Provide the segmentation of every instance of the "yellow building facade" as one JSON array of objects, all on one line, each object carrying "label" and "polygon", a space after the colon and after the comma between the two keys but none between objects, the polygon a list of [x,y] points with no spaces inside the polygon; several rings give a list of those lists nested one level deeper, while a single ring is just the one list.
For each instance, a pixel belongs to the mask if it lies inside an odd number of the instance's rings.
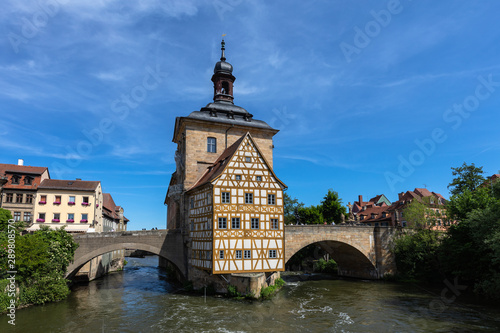
[{"label": "yellow building facade", "polygon": [[46,179],[39,186],[36,194],[34,214],[34,224],[27,230],[30,231],[38,230],[41,225],[46,225],[52,228],[58,228],[65,226],[65,230],[69,232],[83,232],[94,231],[99,232],[103,231],[103,199],[100,181],[64,180]]}]

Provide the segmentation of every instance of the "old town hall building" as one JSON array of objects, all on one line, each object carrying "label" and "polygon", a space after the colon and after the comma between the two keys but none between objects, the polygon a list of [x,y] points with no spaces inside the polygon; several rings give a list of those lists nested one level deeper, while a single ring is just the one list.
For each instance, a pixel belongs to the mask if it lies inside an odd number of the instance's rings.
[{"label": "old town hall building", "polygon": [[226,63],[224,41],[222,41],[222,56],[215,66],[212,78],[214,89],[213,102],[185,117],[176,117],[173,142],[177,144],[177,150],[175,154],[176,170],[172,175],[165,201],[168,206],[167,229],[181,229],[187,238],[189,266],[193,269],[210,274],[221,274],[278,272],[284,270],[284,236],[283,195],[286,185],[278,179],[273,170],[273,137],[278,131],[263,121],[254,119],[248,111],[233,103],[233,84],[235,80],[232,64]]}]

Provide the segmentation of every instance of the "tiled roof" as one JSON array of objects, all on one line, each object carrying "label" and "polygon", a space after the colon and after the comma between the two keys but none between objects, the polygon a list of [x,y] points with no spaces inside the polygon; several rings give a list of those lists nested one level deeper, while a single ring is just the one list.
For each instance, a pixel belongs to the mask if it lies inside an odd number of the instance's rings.
[{"label": "tiled roof", "polygon": [[47,167],[22,166],[14,164],[0,164],[0,176],[4,175],[7,173],[11,173],[32,174],[42,175],[47,169]]},{"label": "tiled roof", "polygon": [[[358,213],[358,216],[365,216],[364,220],[360,220],[361,223],[375,222],[386,221],[390,221],[392,213],[389,209],[390,206],[376,206],[374,205]],[[374,218],[371,218],[372,214],[376,214]],[[383,215],[384,211],[386,214],[385,218]]]},{"label": "tiled roof", "polygon": [[[23,166],[12,164],[0,164],[0,177],[6,177],[9,181],[2,187],[6,189],[27,190],[36,190],[41,180],[41,175],[46,172],[48,177],[50,178],[47,167],[41,167]],[[21,176],[30,176],[32,179],[31,185],[25,185],[23,180],[18,184],[12,184],[12,177],[15,173]]]},{"label": "tiled roof", "polygon": [[40,184],[39,189],[60,189],[64,190],[87,191],[92,191],[96,189],[100,183],[99,181],[93,181],[71,180],[66,180],[46,179]]},{"label": "tiled roof", "polygon": [[[120,218],[119,214],[121,207],[116,205],[110,193],[103,193],[103,214],[108,216],[113,219],[119,220]],[[128,222],[129,221],[125,216],[124,218],[124,222]]]}]

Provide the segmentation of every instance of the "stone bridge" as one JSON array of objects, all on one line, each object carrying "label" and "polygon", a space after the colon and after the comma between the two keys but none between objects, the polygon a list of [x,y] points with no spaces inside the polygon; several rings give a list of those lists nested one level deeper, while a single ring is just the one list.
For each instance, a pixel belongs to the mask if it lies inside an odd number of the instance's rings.
[{"label": "stone bridge", "polygon": [[[337,263],[339,268],[339,275],[343,276],[372,279],[382,278],[387,273],[393,273],[395,269],[393,257],[389,250],[395,229],[390,227],[348,226],[316,225],[306,225],[302,226],[285,226],[285,262],[303,248],[311,244],[316,244],[328,252]],[[180,230],[154,230],[150,231],[133,231],[94,233],[79,234],[74,236],[75,241],[80,244],[75,253],[74,262],[68,267],[67,278],[71,279],[84,264],[96,256],[116,250],[127,249],[134,249],[146,251],[159,256],[176,268],[181,277],[188,278],[188,261],[185,252],[184,237]]]},{"label": "stone bridge", "polygon": [[165,259],[178,269],[180,273],[184,276],[187,269],[184,256],[184,247],[183,238],[180,230],[153,230],[149,231],[132,231],[95,233],[75,234],[74,239],[79,245],[75,253],[73,263],[68,266],[66,278],[70,279],[75,275],[82,266],[93,258],[111,251],[126,249],[134,249],[146,251],[159,256]]},{"label": "stone bridge", "polygon": [[328,225],[304,225],[300,226],[285,226],[285,259],[286,263],[295,254],[303,248],[311,244],[316,244],[329,253],[332,258],[338,263],[338,274],[342,276],[371,279],[377,279],[381,278],[386,274],[391,274],[395,272],[395,263],[390,249],[396,228],[389,227],[353,226]]}]

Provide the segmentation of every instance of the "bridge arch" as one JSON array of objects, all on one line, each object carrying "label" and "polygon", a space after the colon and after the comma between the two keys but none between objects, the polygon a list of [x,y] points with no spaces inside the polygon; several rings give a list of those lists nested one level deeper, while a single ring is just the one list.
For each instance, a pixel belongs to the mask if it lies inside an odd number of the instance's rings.
[{"label": "bridge arch", "polygon": [[73,263],[68,267],[67,272],[66,278],[71,279],[85,264],[91,260],[96,257],[113,251],[129,249],[145,251],[161,257],[165,259],[176,267],[179,274],[183,275],[181,270],[174,260],[164,249],[153,246],[148,244],[140,243],[122,243],[120,244],[113,244],[101,247],[83,255],[75,259]]},{"label": "bridge arch", "polygon": [[[334,259],[338,266],[338,274],[344,276],[370,279],[374,279],[378,278],[377,269],[370,259],[357,248],[355,246],[347,244],[343,242],[332,240],[325,240],[321,241],[311,242],[309,241],[297,246],[297,250],[292,253],[288,253],[292,251],[287,251],[285,260],[287,262],[296,254],[306,247],[313,244],[317,245],[330,255],[332,259]],[[316,254],[315,257],[320,258]]]},{"label": "bridge arch", "polygon": [[309,245],[316,244],[331,255],[332,258],[337,262],[339,275],[344,276],[368,279],[377,279],[381,277],[380,268],[378,264],[377,252],[378,232],[374,228],[368,227],[359,227],[312,225],[307,226],[287,226],[285,232],[286,251],[285,252],[285,262],[287,262],[298,252]]},{"label": "bridge arch", "polygon": [[74,239],[79,245],[75,253],[73,262],[67,268],[66,278],[72,279],[79,270],[89,261],[98,256],[114,251],[128,249],[139,250],[151,253],[160,257],[166,260],[168,266],[174,268],[177,279],[186,277],[186,269],[183,256],[179,249],[182,244],[182,235],[179,233],[160,230],[161,231],[123,232],[114,232],[95,234],[74,235]]}]

